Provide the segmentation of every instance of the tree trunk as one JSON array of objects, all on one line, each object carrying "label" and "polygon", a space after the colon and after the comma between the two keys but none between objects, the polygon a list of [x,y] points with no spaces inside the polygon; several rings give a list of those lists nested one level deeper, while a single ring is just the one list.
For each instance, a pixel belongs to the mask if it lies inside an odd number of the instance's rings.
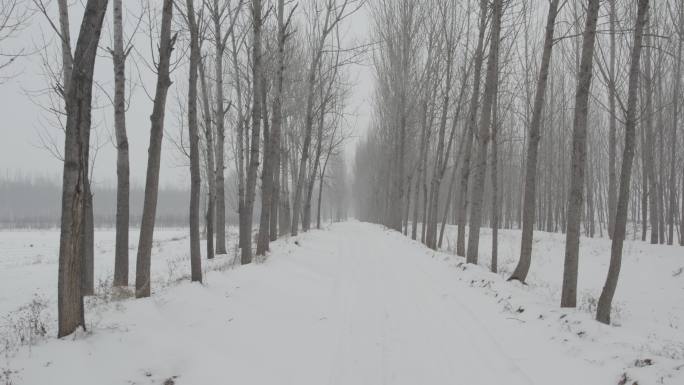
[{"label": "tree trunk", "polygon": [[459,153],[456,154],[451,176],[447,194],[447,198],[446,207],[444,208],[440,230],[438,242],[437,247],[441,248],[443,243],[443,239],[446,227],[448,216],[450,209],[451,204],[453,200],[453,189],[456,181],[458,168],[459,168],[459,162],[458,162],[463,143],[462,141],[459,149]]},{"label": "tree trunk", "polygon": [[290,228],[292,221],[290,215],[289,188],[289,175],[288,171],[289,165],[289,154],[288,143],[284,142],[281,148],[281,161],[282,165],[280,178],[280,191],[279,202],[280,206],[279,221],[279,235],[282,236],[289,234],[291,230]]},{"label": "tree trunk", "polygon": [[[225,186],[224,175],[225,167],[224,163],[225,133],[225,113],[223,87],[223,56],[225,49],[225,42],[221,30],[221,19],[219,11],[219,0],[214,0],[214,10],[213,19],[215,32],[214,32],[216,48],[215,67],[216,105],[215,109],[216,141],[215,158],[216,156],[216,190],[215,205],[216,227],[216,254],[226,254],[226,238],[225,229],[226,225],[225,212]],[[241,96],[238,91],[238,103],[241,103]],[[238,121],[238,125],[243,124]]]},{"label": "tree trunk", "polygon": [[114,121],[116,137],[117,161],[117,197],[116,220],[115,262],[113,286],[128,286],[129,256],[128,250],[129,242],[129,195],[130,191],[129,172],[129,153],[125,119],[125,63],[127,55],[124,51],[123,36],[122,0],[113,0],[113,28],[114,48],[112,52],[115,88],[114,99]]},{"label": "tree trunk", "polygon": [[600,0],[589,0],[585,28],[583,34],[581,61],[579,67],[578,78],[575,100],[570,185],[567,209],[566,244],[561,302],[561,307],[576,307],[577,277],[580,230],[580,225],[584,201],[584,181],[586,154],[586,138],[588,111],[588,100],[592,77],[594,48],[599,4]]},{"label": "tree trunk", "polygon": [[[587,199],[587,204],[586,217],[587,221],[585,230],[587,235],[591,238],[593,238],[595,234],[595,215],[593,183],[594,180],[592,172],[592,166],[587,169],[588,178],[586,178],[587,183],[585,184]],[[589,166],[593,164],[591,157],[591,152],[587,154]],[[589,143],[592,143],[590,137],[589,139]]]},{"label": "tree trunk", "polygon": [[298,232],[299,222],[300,216],[302,195],[306,177],[306,166],[309,155],[309,150],[311,139],[313,124],[313,108],[315,73],[317,69],[320,58],[320,54],[314,54],[315,56],[308,73],[307,82],[307,100],[305,120],[305,127],[304,140],[302,148],[302,156],[300,162],[298,175],[296,179],[295,192],[293,204],[292,215],[291,235],[295,236]]},{"label": "tree trunk", "polygon": [[422,107],[423,117],[423,123],[421,129],[420,149],[419,156],[417,160],[418,164],[418,173],[416,178],[414,204],[412,222],[411,239],[416,240],[417,236],[418,216],[420,204],[420,186],[422,177],[424,172],[423,159],[427,150],[427,137],[426,133],[427,129],[425,122],[426,122],[427,106],[427,95]]},{"label": "tree trunk", "polygon": [[[665,150],[665,145],[664,120],[663,122],[664,111],[659,108],[657,121],[658,131],[658,161],[654,163],[654,168],[657,163],[659,165],[658,170],[657,196],[658,206],[658,235],[659,243],[662,244],[665,242],[665,225],[664,200],[665,194],[664,190],[665,186],[665,178],[664,174],[666,167],[664,166],[665,162],[664,158]],[[657,89],[657,105],[663,105],[662,86],[663,77],[660,70],[658,73],[658,80],[656,85]]]},{"label": "tree trunk", "polygon": [[597,305],[597,320],[602,323],[609,324],[612,301],[618,281],[621,263],[623,244],[625,236],[631,181],[631,175],[635,146],[636,115],[638,86],[640,71],[640,60],[644,27],[648,14],[649,0],[639,0],[637,14],[636,25],[631,56],[631,65],[629,77],[628,100],[627,105],[625,127],[625,142],[620,179],[620,187],[618,199],[614,234],[611,249],[611,255],[608,275]]},{"label": "tree trunk", "polygon": [[480,101],[480,82],[482,66],[484,55],[483,49],[487,20],[487,0],[481,0],[480,5],[480,16],[478,42],[475,53],[475,59],[473,83],[473,91],[471,95],[471,102],[469,108],[469,115],[467,124],[466,145],[466,149],[461,170],[461,181],[459,191],[460,198],[457,201],[459,206],[457,244],[457,255],[461,256],[465,256],[465,226],[467,217],[468,203],[468,188],[470,173],[470,165],[472,153],[473,140],[477,123],[477,113]]},{"label": "tree trunk", "polygon": [[209,96],[207,87],[206,74],[203,61],[199,62],[200,81],[201,93],[202,93],[204,126],[206,145],[206,166],[207,184],[208,192],[207,196],[206,229],[206,237],[207,259],[213,259],[215,255],[214,248],[214,233],[216,192],[215,163],[214,159],[215,151],[214,137],[211,122],[211,112]]},{"label": "tree trunk", "polygon": [[[646,136],[646,119],[642,117],[640,134],[641,156],[641,170],[642,174],[641,183],[641,198],[640,202],[641,216],[641,237],[642,241],[646,241],[648,230],[648,212],[649,206],[648,202],[649,194],[649,190],[648,186],[649,180],[649,176],[647,164],[647,156],[648,148]],[[644,115],[648,113],[647,109]],[[648,75],[644,75],[645,79]]]},{"label": "tree trunk", "polygon": [[195,17],[194,0],[186,0],[188,26],[190,33],[190,57],[188,91],[188,130],[190,146],[190,200],[189,215],[190,237],[191,282],[202,282],[200,234],[200,193],[201,187],[198,121],[197,114],[197,94],[198,72],[200,57],[198,35],[198,28]]},{"label": "tree trunk", "polygon": [[150,143],[148,151],[148,160],[141,226],[136,265],[136,298],[150,297],[151,276],[150,272],[151,264],[151,255],[158,194],[160,162],[164,122],[165,108],[167,95],[171,82],[169,75],[170,58],[176,38],[171,36],[171,25],[173,10],[173,0],[164,0],[162,14],[162,19],[160,35],[159,54],[157,69],[157,81],[152,114],[150,118],[151,122]]},{"label": "tree trunk", "polygon": [[81,246],[83,207],[85,184],[87,180],[86,167],[88,160],[85,156],[88,143],[83,141],[83,131],[90,130],[93,75],[96,56],[103,20],[107,6],[108,0],[87,0],[74,56],[76,65],[72,69],[65,99],[66,103],[67,121],[65,131],[65,143],[62,194],[62,210],[60,238],[58,281],[58,337],[63,337],[72,333],[79,327],[85,328],[81,277],[82,261]]},{"label": "tree trunk", "polygon": [[321,230],[321,211],[322,197],[324,181],[325,173],[327,167],[328,159],[327,157],[322,167],[322,168],[319,180],[317,203],[317,217],[316,228]]},{"label": "tree trunk", "polygon": [[681,204],[680,209],[681,207],[680,231],[680,246],[684,246],[684,167],[682,167],[682,189],[681,200]]},{"label": "tree trunk", "polygon": [[82,221],[83,225],[82,232],[83,230],[81,247],[83,268],[82,266],[82,295],[87,296],[94,295],[94,218],[92,198],[92,194],[89,177],[89,141],[90,136],[89,129],[82,131],[84,136],[82,140],[85,144],[83,157],[85,161],[84,166],[84,173],[85,177],[84,184],[83,217]]},{"label": "tree trunk", "polygon": [[[237,100],[237,114],[238,116],[236,138],[237,154],[236,168],[237,166],[238,204],[239,226],[240,229],[244,227],[244,216],[245,190],[245,169],[244,138],[246,127],[246,120],[242,105],[241,77],[239,71],[234,71],[234,81]],[[233,67],[238,69],[238,47],[236,43],[235,34],[231,34]],[[217,217],[219,208],[218,202],[219,198],[218,196],[219,186],[218,179],[223,173],[217,168]],[[243,246],[243,241],[245,234],[240,230],[239,237],[239,244],[240,250]],[[217,143],[216,153],[218,158],[219,152],[224,148]],[[220,136],[219,129],[217,120],[217,136]],[[215,3],[216,10],[218,8],[217,2]],[[217,159],[217,165],[220,160]]]},{"label": "tree trunk", "polygon": [[499,203],[498,198],[499,192],[498,179],[499,175],[498,166],[498,149],[497,138],[499,126],[498,115],[498,97],[495,93],[493,105],[492,132],[491,140],[492,142],[491,167],[492,202],[492,222],[491,226],[492,230],[492,252],[490,270],[494,273],[498,273],[498,239],[499,217]]},{"label": "tree trunk", "polygon": [[273,193],[272,186],[273,182],[272,173],[273,144],[268,123],[266,78],[263,75],[261,85],[262,89],[261,93],[262,101],[261,105],[263,113],[263,146],[264,150],[262,171],[261,178],[261,208],[259,230],[257,237],[257,245],[256,254],[263,256],[269,250],[270,234],[270,217],[272,194]]},{"label": "tree trunk", "polygon": [[71,80],[73,64],[73,59],[71,50],[70,29],[68,6],[69,7],[67,0],[58,0],[58,6],[61,41],[62,64],[63,82],[63,90],[65,99],[66,99],[68,90]]},{"label": "tree trunk", "polygon": [[270,206],[270,232],[269,237],[270,241],[276,241],[278,234],[278,214],[280,190],[280,168],[282,112],[283,77],[285,66],[285,53],[284,53],[286,38],[287,26],[284,21],[284,0],[278,0],[277,5],[278,31],[278,39],[277,64],[275,78],[275,91],[272,110],[271,137],[271,142],[270,147],[273,161],[271,169],[270,182],[272,184],[269,202]]},{"label": "tree trunk", "polygon": [[262,110],[261,105],[261,96],[260,94],[262,77],[261,60],[261,24],[262,20],[261,7],[261,0],[252,0],[253,23],[252,72],[253,92],[251,139],[250,156],[247,174],[244,211],[239,214],[243,217],[243,221],[240,231],[242,242],[241,264],[247,264],[251,263],[252,257],[252,237],[253,207],[255,198],[255,194],[257,171],[259,164],[259,142]]},{"label": "tree trunk", "polygon": [[[431,188],[428,211],[428,218],[426,240],[426,244],[429,248],[436,249],[437,245],[437,238],[436,234],[439,199],[441,184],[450,151],[450,149],[444,151],[446,130],[447,114],[450,98],[452,71],[453,46],[447,48],[445,89],[443,98],[436,152],[436,156],[435,169],[432,175]],[[456,126],[454,123],[451,134],[449,146],[451,141],[455,132]],[[465,80],[461,92],[461,96],[465,88]],[[464,72],[464,81],[468,74]],[[455,115],[454,122],[459,118]]]},{"label": "tree trunk", "polygon": [[[86,160],[84,174],[83,208],[82,209],[80,247],[82,265],[81,274],[82,295],[94,295],[94,225],[92,203],[92,195],[90,190],[89,171],[89,149],[90,129],[81,132],[81,141],[86,144],[84,148],[84,156]],[[66,0],[59,0],[58,5],[61,40],[63,87],[62,89],[65,106],[68,102],[68,89],[71,82],[73,67],[73,58],[71,50],[68,5]]]},{"label": "tree trunk", "polygon": [[[645,114],[644,140],[645,148],[641,149],[644,154],[644,158],[646,173],[641,177],[647,181],[646,185],[648,198],[648,206],[650,206],[650,223],[651,231],[650,244],[658,244],[659,236],[658,205],[658,186],[655,169],[654,155],[655,135],[653,128],[653,118],[654,114],[653,99],[653,73],[651,69],[651,60],[650,37],[647,32],[644,37],[645,41],[645,45],[644,49],[645,53],[644,58],[645,74],[644,78],[645,84],[644,88],[646,109]],[[647,20],[646,28],[648,29],[649,25]]]},{"label": "tree trunk", "polygon": [[616,198],[616,167],[615,163],[616,155],[616,133],[617,129],[616,102],[615,68],[616,60],[616,27],[617,19],[616,0],[609,0],[610,13],[609,17],[610,33],[610,53],[608,94],[609,100],[609,136],[608,140],[609,152],[608,204],[608,232],[610,237],[612,237],[614,226]]},{"label": "tree trunk", "polygon": [[673,107],[673,115],[670,145],[670,162],[669,185],[668,233],[668,245],[674,245],[674,231],[675,217],[677,210],[676,185],[677,175],[676,170],[677,154],[676,150],[677,144],[677,133],[679,121],[680,90],[681,80],[681,72],[682,52],[684,44],[684,14],[684,6],[680,2],[679,7],[679,30],[677,33],[677,51],[673,75],[674,78],[673,95],[672,103]]},{"label": "tree trunk", "polygon": [[554,42],[555,22],[558,12],[559,0],[552,0],[549,5],[541,63],[535,96],[531,122],[529,130],[525,176],[525,186],[523,196],[523,212],[520,259],[514,271],[509,280],[517,280],[524,283],[530,268],[534,226],[535,210],[535,202],[537,183],[537,169],[538,145],[541,137],[540,130],[542,116]]},{"label": "tree trunk", "polygon": [[[315,181],[319,169],[322,152],[323,133],[324,129],[326,108],[334,82],[337,69],[335,69],[326,92],[324,92],[322,85],[320,92],[321,101],[317,135],[316,149],[313,159],[313,168],[311,170],[304,202],[304,207],[302,215],[302,228],[305,232],[310,229],[311,215],[311,203]],[[319,66],[319,72],[321,69]]]},{"label": "tree trunk", "polygon": [[498,89],[498,66],[501,23],[503,8],[503,0],[495,0],[493,7],[491,38],[484,92],[484,97],[478,135],[478,153],[473,177],[474,181],[471,198],[472,202],[469,221],[469,232],[467,254],[467,263],[477,264],[478,260],[479,239],[482,214],[482,207],[487,160],[487,150],[490,139],[490,127],[493,109],[493,102]]}]

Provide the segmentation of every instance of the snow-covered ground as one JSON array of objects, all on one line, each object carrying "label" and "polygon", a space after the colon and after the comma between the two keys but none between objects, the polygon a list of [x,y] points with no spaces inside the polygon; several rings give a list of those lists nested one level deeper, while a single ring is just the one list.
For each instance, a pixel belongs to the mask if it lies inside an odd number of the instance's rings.
[{"label": "snow-covered ground", "polygon": [[[59,230],[27,230],[25,231],[0,231],[0,315],[5,315],[31,302],[33,298],[38,298],[56,309],[58,253],[59,243]],[[159,289],[189,275],[190,271],[188,254],[189,246],[189,230],[182,228],[155,228],[151,269],[153,282],[152,290]],[[113,277],[114,263],[115,233],[114,229],[95,229],[95,281],[96,291],[100,294],[110,286]],[[139,229],[135,228],[129,232],[130,247],[129,252],[129,282],[135,283],[135,261],[139,233]],[[208,263],[207,268],[215,268],[215,265],[231,262],[235,255],[234,246],[237,230],[231,227],[228,232],[229,240],[229,255],[220,257]],[[202,241],[202,252],[206,246]]]},{"label": "snow-covered ground", "polygon": [[[558,308],[564,239],[560,234],[536,233],[533,263],[527,286],[504,281],[515,265],[519,246],[519,231],[502,231],[500,249],[501,275],[490,274],[485,267],[466,266],[462,258],[432,251],[402,235],[371,224],[348,222],[276,242],[266,262],[232,268],[233,255],[221,256],[208,265],[203,286],[182,280],[189,270],[186,230],[158,230],[153,255],[154,295],[148,299],[91,299],[86,316],[90,331],[66,339],[40,338],[35,345],[21,347],[0,357],[0,380],[10,379],[12,384],[201,384],[230,383],[253,384],[581,384],[684,384],[684,273],[684,249],[627,242],[612,327],[593,322],[593,309],[607,270],[609,239],[583,239],[580,266],[580,308],[573,310]],[[0,232],[0,313],[6,321],[37,294],[47,306],[47,324],[54,323],[57,232]],[[97,275],[105,283],[112,270],[113,234],[97,233]],[[490,232],[483,229],[481,264],[488,265]]]}]

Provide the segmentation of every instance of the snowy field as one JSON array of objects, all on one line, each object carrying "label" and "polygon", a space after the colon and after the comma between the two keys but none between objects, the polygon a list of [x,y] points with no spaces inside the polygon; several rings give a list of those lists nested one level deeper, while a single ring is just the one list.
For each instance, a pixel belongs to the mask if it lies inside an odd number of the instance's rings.
[{"label": "snowy field", "polygon": [[[614,326],[606,326],[593,321],[595,306],[607,270],[610,240],[582,238],[579,277],[579,309],[571,310],[558,308],[565,236],[560,234],[536,233],[533,260],[527,286],[504,281],[515,266],[519,248],[519,231],[500,231],[500,276],[488,272],[491,232],[483,230],[480,267],[469,266],[449,252],[437,253],[381,226],[350,222],[275,242],[267,260],[244,267],[234,267],[234,235],[231,231],[230,254],[205,263],[205,285],[189,284],[188,242],[186,229],[157,229],[153,254],[153,297],[137,301],[109,290],[113,266],[114,232],[96,231],[96,297],[88,300],[86,315],[89,331],[59,341],[55,337],[58,231],[0,232],[0,312],[4,350],[0,360],[0,384],[207,384],[224,383],[257,384],[595,384],[684,384],[684,248],[627,241],[613,315]],[[135,247],[131,249],[131,283],[134,279]],[[455,239],[454,228],[449,228],[449,239]],[[39,328],[31,328],[28,321],[37,321]],[[131,231],[131,240],[137,241],[137,231]],[[39,336],[26,332],[37,329]]]},{"label": "snowy field", "polygon": [[[56,317],[58,255],[59,243],[59,229],[52,230],[0,231],[0,314],[5,315],[29,303],[35,298],[50,305],[50,312],[54,311]],[[156,228],[154,235],[152,266],[153,291],[189,276],[189,239],[188,230],[183,228]],[[115,229],[95,229],[95,288],[98,295],[106,295],[113,278],[114,263]],[[135,262],[139,232],[138,227],[130,230],[129,237],[131,244],[129,251],[129,283],[135,284]],[[230,228],[228,232],[229,240],[227,246],[230,250],[228,256],[220,256],[204,267],[216,269],[216,265],[231,262],[235,255],[233,240],[237,237],[236,229]],[[205,244],[203,239],[202,250],[204,254]]]}]

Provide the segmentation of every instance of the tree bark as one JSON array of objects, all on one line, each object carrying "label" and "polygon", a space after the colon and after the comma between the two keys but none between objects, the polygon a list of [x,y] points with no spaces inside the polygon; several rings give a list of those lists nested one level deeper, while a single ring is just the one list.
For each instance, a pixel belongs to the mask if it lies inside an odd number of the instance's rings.
[{"label": "tree bark", "polygon": [[272,189],[273,180],[272,175],[272,161],[274,152],[270,129],[268,124],[266,78],[263,75],[261,84],[262,88],[261,94],[262,100],[261,106],[263,113],[263,147],[264,151],[262,172],[261,177],[261,208],[259,230],[257,237],[257,244],[256,255],[264,255],[269,250],[270,234],[270,225],[271,203],[273,190]]},{"label": "tree bark", "polygon": [[214,246],[214,235],[216,191],[215,164],[215,145],[211,122],[212,119],[209,96],[207,86],[206,75],[203,61],[199,62],[200,81],[201,93],[202,93],[204,126],[206,145],[206,164],[207,186],[208,190],[207,199],[206,226],[206,237],[207,259],[213,259],[215,255]]},{"label": "tree bark", "polygon": [[672,102],[673,108],[672,128],[670,142],[670,162],[669,185],[668,233],[668,245],[674,245],[674,234],[675,218],[677,210],[676,185],[677,175],[676,170],[677,154],[676,150],[677,144],[677,133],[679,121],[679,114],[681,79],[681,72],[682,52],[684,44],[684,5],[679,4],[679,24],[677,34],[677,53],[675,58],[675,62],[673,75],[674,79],[673,94]]},{"label": "tree bark", "polygon": [[680,209],[681,207],[680,231],[680,246],[684,246],[684,167],[682,167],[682,189],[681,200],[681,204]]},{"label": "tree bark", "polygon": [[489,52],[482,110],[478,135],[478,149],[476,166],[474,171],[473,180],[474,181],[471,198],[472,202],[469,221],[469,232],[467,254],[466,258],[468,263],[477,264],[478,260],[479,239],[482,214],[482,207],[487,160],[487,150],[490,139],[490,127],[494,100],[498,89],[498,67],[501,23],[503,8],[503,0],[496,0],[493,4],[493,13],[490,48]]},{"label": "tree bark", "polygon": [[[418,218],[420,203],[420,186],[424,171],[424,164],[423,160],[426,155],[427,149],[427,134],[426,136],[427,127],[426,123],[427,119],[425,115],[427,114],[427,102],[428,96],[425,96],[425,101],[423,102],[422,111],[423,115],[422,119],[423,123],[421,127],[420,146],[420,150],[417,161],[418,163],[418,171],[416,179],[414,202],[415,200],[413,211],[412,222],[411,239],[416,240],[417,236]],[[429,83],[429,76],[428,81]]]},{"label": "tree bark", "polygon": [[190,146],[190,200],[189,213],[191,281],[196,282],[202,282],[200,231],[200,191],[201,187],[198,120],[197,113],[197,100],[198,70],[200,58],[198,32],[193,0],[186,0],[187,18],[190,35],[190,56],[188,90],[188,130]]},{"label": "tree bark", "polygon": [[495,93],[492,109],[493,109],[492,128],[492,134],[491,139],[492,143],[491,168],[492,204],[492,222],[491,226],[492,230],[492,253],[491,258],[490,271],[494,273],[498,273],[498,240],[499,218],[499,203],[498,199],[499,191],[498,179],[499,175],[498,154],[498,146],[497,139],[499,126],[498,115],[498,95]]},{"label": "tree bark", "polygon": [[588,111],[588,100],[592,77],[594,51],[597,20],[600,0],[589,0],[587,10],[586,22],[582,40],[582,48],[575,99],[570,185],[567,209],[566,243],[561,301],[561,307],[576,307],[577,277],[580,230],[580,225],[584,201],[584,181],[586,154],[586,138]]},{"label": "tree bark", "polygon": [[[659,238],[658,203],[658,182],[656,177],[654,157],[655,134],[653,127],[653,117],[655,113],[653,105],[653,73],[651,69],[651,60],[650,37],[647,32],[644,37],[645,42],[644,69],[645,75],[644,79],[645,83],[645,116],[644,139],[645,148],[643,148],[645,168],[646,173],[641,177],[647,181],[646,185],[647,189],[648,202],[647,206],[650,206],[650,223],[651,231],[650,244],[658,244]],[[645,28],[649,28],[648,20]]]},{"label": "tree bark", "polygon": [[317,207],[317,217],[316,228],[321,230],[321,209],[324,179],[329,157],[329,153],[324,163],[323,164],[320,175],[318,188]]},{"label": "tree bark", "polygon": [[[281,161],[282,165],[280,179],[280,194],[279,199],[280,211],[278,219],[279,219],[279,235],[282,236],[289,234],[291,230],[290,228],[292,221],[290,215],[289,186],[289,175],[288,171],[289,165],[289,154],[288,143],[285,141],[281,147]],[[283,136],[283,140],[287,137]]]},{"label": "tree bark", "polygon": [[244,211],[239,214],[243,217],[243,222],[240,231],[242,241],[241,264],[247,264],[251,263],[252,257],[252,239],[253,207],[255,198],[255,194],[257,171],[259,164],[259,142],[262,110],[261,105],[261,95],[260,95],[262,76],[261,61],[261,26],[262,21],[261,6],[261,0],[252,0],[253,37],[252,58],[252,75],[253,93],[251,139],[250,156],[246,184],[246,191]]},{"label": "tree bark", "polygon": [[617,129],[616,106],[615,72],[616,56],[616,27],[617,19],[616,0],[609,0],[609,6],[610,52],[608,96],[609,98],[609,164],[608,193],[608,232],[610,237],[612,237],[614,227],[615,213],[615,208],[617,195],[616,188],[616,167],[615,163],[616,155],[616,133]]},{"label": "tree bark", "polygon": [[108,0],[87,0],[74,56],[76,64],[72,69],[65,99],[66,103],[67,120],[65,132],[65,143],[62,194],[62,211],[60,237],[58,281],[58,337],[63,337],[72,333],[79,327],[85,327],[81,276],[82,262],[81,246],[83,207],[88,159],[85,155],[88,143],[83,141],[83,132],[91,129],[91,110],[93,75],[95,62],[103,21],[107,6]]},{"label": "tree bark", "polygon": [[[238,116],[236,138],[237,156],[236,166],[237,168],[238,204],[239,228],[241,229],[244,225],[244,216],[245,190],[245,168],[244,139],[246,128],[245,114],[243,112],[241,81],[240,73],[236,70],[234,73],[234,81],[236,94],[238,102],[237,105],[237,114]],[[238,52],[239,48],[236,43],[235,35],[231,34],[233,68],[238,68]],[[239,237],[239,244],[240,250],[243,246],[244,233],[240,230]],[[218,200],[218,178],[221,173],[217,166],[217,202]],[[218,158],[219,147],[217,143],[216,153]],[[219,135],[217,121],[217,136]],[[218,215],[218,203],[217,205],[217,217]]]},{"label": "tree bark", "polygon": [[[82,224],[81,228],[80,249],[82,265],[81,274],[82,295],[90,295],[94,294],[94,226],[92,202],[92,195],[90,187],[89,174],[88,170],[89,166],[89,149],[90,129],[80,132],[83,137],[81,140],[85,143],[84,152],[84,156],[86,160],[84,174],[85,178],[84,183],[82,216],[81,220]],[[58,0],[58,6],[61,42],[63,84],[62,95],[66,106],[68,102],[68,90],[71,82],[73,67],[73,58],[71,50],[70,28],[69,19],[68,4],[66,0]]]},{"label": "tree bark", "polygon": [[466,252],[465,243],[465,228],[467,216],[468,204],[468,190],[473,141],[477,123],[477,113],[480,101],[480,82],[482,65],[484,58],[484,43],[487,20],[487,0],[480,0],[480,16],[478,42],[476,47],[473,83],[473,91],[471,95],[471,102],[469,108],[465,149],[465,153],[461,170],[459,194],[459,198],[457,199],[459,212],[458,216],[457,255],[461,256],[465,256]]},{"label": "tree bark", "polygon": [[71,49],[70,28],[68,6],[67,0],[58,0],[59,23],[60,25],[62,62],[63,84],[63,89],[65,100],[67,95],[68,89],[71,82],[73,63],[73,59]]},{"label": "tree bark", "polygon": [[621,264],[622,251],[625,236],[631,181],[631,174],[635,148],[636,113],[640,71],[640,59],[644,26],[648,16],[649,0],[638,0],[638,6],[636,24],[634,35],[629,78],[628,98],[625,123],[625,144],[620,179],[620,189],[618,199],[615,226],[611,248],[611,255],[608,275],[598,302],[596,320],[609,325],[612,301],[618,281]]},{"label": "tree bark", "polygon": [[124,52],[123,33],[122,0],[113,0],[113,28],[114,47],[112,52],[115,88],[114,97],[114,121],[116,137],[117,161],[117,193],[115,259],[113,286],[127,286],[129,270],[129,194],[130,190],[129,173],[129,152],[125,118],[125,70],[126,52]]},{"label": "tree bark", "polygon": [[85,178],[84,182],[83,219],[81,251],[82,255],[82,295],[87,296],[94,295],[94,218],[92,198],[93,196],[91,189],[89,177],[89,153],[90,129],[82,131],[83,137],[82,142],[85,143],[83,156],[85,160],[84,167],[84,172]]},{"label": "tree bark", "polygon": [[551,63],[554,42],[555,22],[558,12],[559,0],[552,0],[549,5],[542,56],[531,121],[529,130],[525,176],[525,186],[523,194],[523,212],[520,259],[514,271],[509,280],[517,280],[524,283],[531,264],[531,259],[535,212],[536,207],[535,202],[537,183],[537,169],[538,145],[541,138],[540,129],[544,103]]},{"label": "tree bark", "polygon": [[159,61],[157,65],[157,81],[152,114],[150,118],[151,122],[150,141],[148,152],[148,159],[142,218],[136,265],[136,298],[150,297],[151,277],[150,271],[151,265],[151,255],[158,194],[160,162],[164,122],[165,108],[168,90],[171,84],[169,74],[170,58],[176,38],[171,36],[171,25],[173,10],[173,0],[164,0],[162,12],[159,51]]},{"label": "tree bark", "polygon": [[[219,11],[219,0],[214,0],[213,6],[214,6],[213,18],[215,33],[214,32],[216,46],[215,67],[216,105],[215,109],[216,143],[215,153],[216,167],[216,190],[215,205],[216,227],[216,254],[226,254],[226,238],[225,229],[226,225],[225,212],[225,182],[224,178],[225,164],[224,156],[225,140],[225,115],[223,82],[223,56],[225,49],[225,42],[221,30],[221,19]],[[242,102],[238,93],[238,103]]]},{"label": "tree bark", "polygon": [[272,109],[271,138],[270,148],[271,152],[272,162],[269,179],[271,185],[269,202],[270,210],[269,241],[275,241],[278,236],[278,214],[280,190],[280,168],[282,112],[283,77],[285,66],[285,55],[284,51],[285,47],[287,27],[284,20],[284,0],[278,0],[277,5],[278,33],[277,64],[275,78],[275,91]]}]

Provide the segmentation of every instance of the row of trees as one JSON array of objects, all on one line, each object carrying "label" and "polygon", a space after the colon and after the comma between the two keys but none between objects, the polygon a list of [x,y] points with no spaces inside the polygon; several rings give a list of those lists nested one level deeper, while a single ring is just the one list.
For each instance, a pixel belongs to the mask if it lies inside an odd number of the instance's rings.
[{"label": "row of trees", "polygon": [[566,232],[566,252],[561,307],[575,307],[579,245],[582,229],[587,236],[608,234],[612,239],[610,270],[599,304],[597,320],[609,323],[610,306],[617,282],[623,243],[629,231],[646,241],[649,230],[651,243],[684,244],[684,162],[681,151],[681,66],[684,41],[684,6],[681,1],[637,2],[619,0],[572,2],[549,0],[545,19],[534,2],[523,0],[474,0],[458,3],[447,1],[377,0],[371,6],[378,48],[373,56],[376,78],[374,113],[367,137],[357,147],[354,174],[355,209],[359,218],[386,225],[434,248],[441,248],[447,223],[457,224],[456,252],[470,263],[478,263],[481,226],[488,222],[493,230],[491,270],[497,272],[497,229],[522,227],[520,261],[511,278],[524,282],[532,262],[533,229]]},{"label": "row of trees", "polygon": [[[159,180],[169,89],[173,81],[188,87],[179,115],[179,131],[171,140],[188,160],[190,197],[189,206],[191,280],[202,282],[201,216],[206,230],[206,258],[226,253],[226,206],[235,199],[239,218],[239,245],[242,264],[251,263],[256,239],[256,255],[264,255],[277,236],[309,230],[316,209],[316,226],[320,228],[323,210],[329,209],[331,219],[345,218],[345,172],[341,149],[348,136],[345,114],[349,90],[346,68],[357,60],[361,51],[340,34],[341,23],[361,7],[362,0],[311,0],[303,2],[205,0],[201,2],[164,0],[159,10],[152,4],[145,9],[150,41],[155,50],[148,61],[157,78],[153,99],[145,190],[136,262],[135,295],[139,298],[151,295],[151,256],[159,192]],[[93,74],[109,0],[87,0],[81,27],[73,52],[69,32],[69,6],[65,0],[57,0],[57,22],[52,22],[49,6],[39,0],[34,1],[61,39],[62,75],[56,88],[62,90],[66,123],[64,127],[64,163],[58,294],[59,337],[65,336],[84,326],[83,296],[93,294],[93,227],[89,172],[92,121]],[[112,59],[114,72],[113,103],[117,157],[116,236],[114,286],[128,286],[130,197],[128,140],[126,130],[126,62],[134,47],[124,39],[123,0],[112,0],[113,47],[106,49]],[[254,237],[255,207],[260,208],[258,231]],[[326,207],[322,202],[326,185],[332,197]],[[201,194],[205,193],[206,213],[201,213]],[[228,173],[237,186],[225,184]],[[236,195],[228,197],[234,186]]]}]

